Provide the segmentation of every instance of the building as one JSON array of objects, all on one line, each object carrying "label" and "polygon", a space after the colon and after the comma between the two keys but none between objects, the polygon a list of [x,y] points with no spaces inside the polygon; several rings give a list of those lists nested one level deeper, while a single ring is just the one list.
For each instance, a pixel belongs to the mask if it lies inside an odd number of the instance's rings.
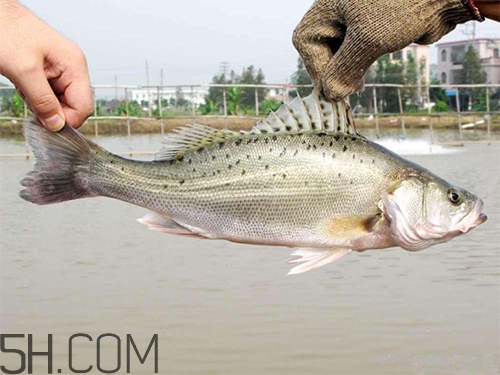
[{"label": "building", "polygon": [[399,51],[389,54],[390,59],[394,62],[407,62],[409,57],[412,56],[415,60],[419,69],[416,70],[420,74],[418,78],[420,84],[429,83],[431,74],[430,47],[427,45],[412,44]]},{"label": "building", "polygon": [[438,77],[442,84],[457,84],[457,73],[462,69],[462,62],[469,45],[473,45],[477,52],[481,61],[481,64],[487,75],[487,83],[496,84],[500,84],[500,59],[499,55],[500,45],[500,38],[493,39],[481,38],[473,41],[468,40],[443,43],[437,44],[438,52]]},{"label": "building", "polygon": [[189,102],[189,103],[194,102],[195,107],[198,107],[205,104],[205,96],[209,94],[207,88],[195,87],[192,92],[190,87],[186,87],[181,90],[177,88],[163,88],[160,92],[157,87],[153,87],[148,90],[147,88],[134,89],[130,90],[131,96],[130,100],[135,101],[140,104],[147,103],[150,97],[154,108],[158,102],[158,98],[161,97],[164,101],[173,102],[180,97]]}]

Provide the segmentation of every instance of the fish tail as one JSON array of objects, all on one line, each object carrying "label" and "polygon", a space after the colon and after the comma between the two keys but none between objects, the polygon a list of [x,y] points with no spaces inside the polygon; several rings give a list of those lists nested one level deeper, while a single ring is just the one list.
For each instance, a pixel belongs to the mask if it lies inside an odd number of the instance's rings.
[{"label": "fish tail", "polygon": [[25,125],[24,129],[25,137],[33,152],[36,160],[35,167],[20,183],[26,188],[20,192],[20,196],[27,201],[40,205],[44,205],[98,195],[92,192],[87,181],[88,170],[96,159],[95,153],[106,152],[98,146],[85,138],[73,128],[67,125],[57,133],[49,131],[36,120],[30,119]]}]

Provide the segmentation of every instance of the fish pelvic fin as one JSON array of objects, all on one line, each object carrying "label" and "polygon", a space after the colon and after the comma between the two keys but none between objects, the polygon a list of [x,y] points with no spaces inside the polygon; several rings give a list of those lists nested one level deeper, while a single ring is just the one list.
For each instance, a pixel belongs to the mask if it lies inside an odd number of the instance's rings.
[{"label": "fish pelvic fin", "polygon": [[159,214],[155,212],[150,212],[142,218],[138,219],[139,222],[145,225],[150,229],[162,233],[174,234],[183,235],[196,235],[195,233],[177,223],[173,219],[168,216]]},{"label": "fish pelvic fin", "polygon": [[22,199],[40,205],[50,204],[87,197],[95,196],[91,191],[85,178],[85,170],[91,167],[91,162],[94,158],[94,153],[99,151],[106,152],[101,148],[85,138],[68,124],[60,132],[52,132],[43,127],[37,119],[29,119],[24,127],[25,137],[33,152],[36,160],[34,170],[28,173],[21,183],[25,188],[19,193]]},{"label": "fish pelvic fin", "polygon": [[290,264],[301,263],[301,264],[291,269],[288,275],[297,275],[320,267],[337,260],[349,253],[352,249],[340,248],[333,249],[311,248],[300,248],[290,255],[294,258],[287,262]]}]

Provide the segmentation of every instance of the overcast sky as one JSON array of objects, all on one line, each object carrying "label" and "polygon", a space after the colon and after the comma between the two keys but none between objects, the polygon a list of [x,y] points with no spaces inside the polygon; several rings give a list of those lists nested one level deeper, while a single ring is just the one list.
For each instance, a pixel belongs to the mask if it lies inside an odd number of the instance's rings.
[{"label": "overcast sky", "polygon": [[[151,84],[158,84],[160,80],[160,69],[164,70],[164,84],[192,84],[209,82],[214,74],[218,72],[221,61],[228,61],[231,69],[240,72],[243,66],[254,65],[263,69],[268,83],[283,83],[295,70],[297,54],[291,43],[292,30],[314,0],[254,0],[250,1],[220,0],[64,0],[24,0],[23,3],[53,27],[80,45],[88,59],[92,83],[97,84],[113,84],[116,75],[119,84],[142,85],[146,83],[145,72],[145,61],[149,60]],[[487,21],[476,26],[476,37],[500,37],[498,23]],[[465,40],[464,26],[460,27],[440,41]]]}]

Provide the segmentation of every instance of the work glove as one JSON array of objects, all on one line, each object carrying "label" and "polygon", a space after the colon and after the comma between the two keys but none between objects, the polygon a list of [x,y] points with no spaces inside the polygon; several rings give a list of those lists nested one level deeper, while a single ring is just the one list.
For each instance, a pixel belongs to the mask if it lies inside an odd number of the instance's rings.
[{"label": "work glove", "polygon": [[328,101],[338,101],[363,88],[363,78],[369,67],[382,55],[400,50],[412,43],[429,44],[437,41],[443,36],[453,30],[458,24],[473,20],[482,21],[483,19],[472,0],[316,0],[294,31],[293,42],[301,56],[317,91]]}]

